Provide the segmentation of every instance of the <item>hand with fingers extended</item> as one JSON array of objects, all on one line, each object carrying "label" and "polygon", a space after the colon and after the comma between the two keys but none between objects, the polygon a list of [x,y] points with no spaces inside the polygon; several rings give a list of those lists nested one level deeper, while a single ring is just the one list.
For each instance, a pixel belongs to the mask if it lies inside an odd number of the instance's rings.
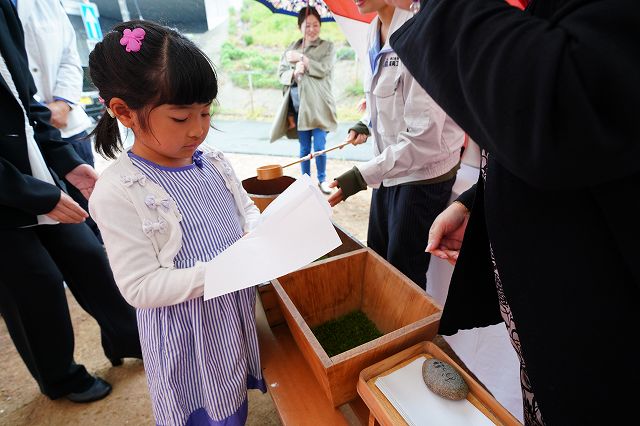
[{"label": "hand with fingers extended", "polygon": [[98,175],[92,167],[86,164],[81,164],[75,168],[65,176],[66,180],[73,185],[82,193],[84,197],[88,199],[93,191]]},{"label": "hand with fingers extended", "polygon": [[356,145],[362,144],[366,142],[368,138],[368,135],[363,133],[358,133],[354,130],[350,130],[346,141],[351,143],[351,144],[355,146]]},{"label": "hand with fingers extended", "polygon": [[461,203],[456,201],[441,213],[434,221],[429,231],[428,243],[426,251],[442,259],[446,260],[454,266],[458,258],[469,216],[469,210]]},{"label": "hand with fingers extended", "polygon": [[69,195],[62,191],[61,191],[60,199],[52,211],[46,214],[48,217],[61,223],[83,223],[87,217],[89,217],[88,213],[77,204]]},{"label": "hand with fingers extended", "polygon": [[[342,189],[338,188],[328,199],[329,204],[333,207],[343,201],[343,196]],[[337,188],[338,186],[338,182],[339,181],[335,180],[328,184],[330,188]]]}]

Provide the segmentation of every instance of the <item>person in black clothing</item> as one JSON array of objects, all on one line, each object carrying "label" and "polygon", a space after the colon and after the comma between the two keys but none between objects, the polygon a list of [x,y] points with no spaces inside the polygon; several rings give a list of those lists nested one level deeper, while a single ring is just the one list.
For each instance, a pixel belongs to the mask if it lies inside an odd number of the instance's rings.
[{"label": "person in black clothing", "polygon": [[640,375],[636,352],[630,348],[639,331],[640,270],[637,265],[640,226],[636,215],[640,208],[640,144],[636,120],[640,110],[640,53],[640,3],[636,0],[532,0],[524,11],[507,5],[504,0],[463,1],[459,0],[423,0],[420,13],[392,35],[390,43],[408,69],[432,97],[484,149],[486,162],[477,185],[441,214],[431,229],[428,249],[434,254],[457,263],[440,324],[441,335],[505,321],[520,359],[526,424],[614,424],[635,414],[635,391]]},{"label": "person in black clothing", "polygon": [[88,402],[105,397],[112,389],[108,383],[91,375],[73,359],[74,337],[63,283],[63,279],[79,303],[100,325],[104,352],[114,365],[120,364],[122,357],[141,357],[134,309],[122,298],[116,286],[103,247],[84,222],[88,215],[65,191],[63,177],[88,197],[92,190],[97,176],[94,170],[80,159],[69,144],[61,140],[59,131],[49,124],[50,110],[33,99],[36,89],[28,67],[22,28],[11,0],[0,0],[0,140],[0,311],[16,348],[43,393],[53,399],[63,397],[76,402]]}]

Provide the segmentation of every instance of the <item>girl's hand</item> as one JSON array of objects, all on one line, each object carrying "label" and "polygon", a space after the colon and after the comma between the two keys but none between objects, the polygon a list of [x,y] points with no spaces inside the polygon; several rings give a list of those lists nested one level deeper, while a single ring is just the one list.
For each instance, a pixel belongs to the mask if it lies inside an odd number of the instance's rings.
[{"label": "girl's hand", "polygon": [[469,216],[469,210],[461,203],[456,201],[441,213],[434,221],[429,231],[428,243],[426,251],[442,259],[447,260],[450,264],[455,265],[461,247]]}]

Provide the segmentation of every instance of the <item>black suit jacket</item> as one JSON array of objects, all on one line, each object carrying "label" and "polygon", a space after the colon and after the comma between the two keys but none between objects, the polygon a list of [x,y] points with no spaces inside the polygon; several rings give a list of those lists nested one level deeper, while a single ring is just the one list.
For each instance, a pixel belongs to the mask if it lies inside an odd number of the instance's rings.
[{"label": "black suit jacket", "polygon": [[[14,228],[37,223],[36,215],[49,213],[60,199],[60,188],[32,177],[27,148],[23,112],[3,78],[0,76],[0,228]],[[37,91],[29,70],[27,57],[24,44],[24,34],[17,13],[10,0],[0,0],[0,50],[15,83],[21,102],[34,129],[36,141],[55,180],[63,187],[57,176],[63,177],[74,168],[83,163],[69,144],[62,141],[59,131],[49,124],[50,112],[47,107],[37,102],[33,97]]]},{"label": "black suit jacket", "polygon": [[[508,303],[517,333],[513,335],[522,354],[530,383],[546,424],[618,424],[617,418],[632,415],[634,404],[628,398],[640,377],[640,366],[629,342],[640,330],[638,303],[640,296],[640,225],[637,217],[640,210],[640,139],[636,128],[640,111],[640,53],[640,0],[533,0],[526,12],[510,7],[502,0],[426,0],[420,13],[391,35],[391,44],[407,68],[437,103],[489,154],[486,182],[481,179],[464,201],[473,208],[440,323],[441,335],[494,323],[502,319],[491,254],[495,257],[501,289]],[[624,376],[608,369],[614,365],[624,370]],[[603,365],[608,372],[596,371]]]}]

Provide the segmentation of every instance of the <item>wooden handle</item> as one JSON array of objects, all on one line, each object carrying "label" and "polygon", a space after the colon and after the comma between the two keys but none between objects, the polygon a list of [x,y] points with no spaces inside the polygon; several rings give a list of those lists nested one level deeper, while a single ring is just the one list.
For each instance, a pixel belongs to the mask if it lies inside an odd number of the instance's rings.
[{"label": "wooden handle", "polygon": [[347,145],[351,144],[351,141],[347,141],[339,145],[316,152],[313,152],[303,157],[302,157],[295,161],[290,163],[283,166],[281,167],[284,168],[305,161],[311,160],[313,158],[324,154],[334,150],[337,149],[341,149]]}]

